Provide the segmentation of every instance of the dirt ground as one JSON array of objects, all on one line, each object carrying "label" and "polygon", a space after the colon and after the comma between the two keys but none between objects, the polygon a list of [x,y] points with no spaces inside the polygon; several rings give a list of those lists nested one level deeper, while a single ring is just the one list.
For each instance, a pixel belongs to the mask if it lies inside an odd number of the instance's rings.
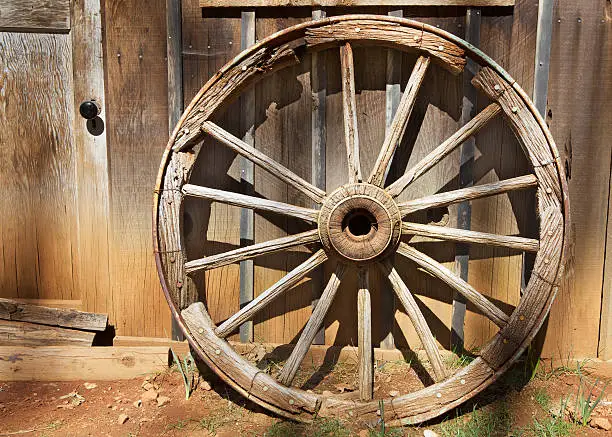
[{"label": "dirt ground", "polygon": [[[185,400],[185,389],[181,375],[176,368],[144,378],[119,381],[29,382],[0,382],[0,436],[19,435],[30,436],[226,436],[396,436],[533,436],[537,437],[590,436],[612,435],[612,431],[592,428],[598,423],[612,422],[612,395],[608,394],[605,377],[591,373],[586,362],[583,366],[541,370],[534,376],[519,364],[509,371],[504,378],[471,402],[435,421],[418,426],[392,430],[381,423],[368,424],[357,421],[319,420],[310,425],[301,425],[281,420],[239,396],[207,370],[195,376],[197,384],[189,399]],[[375,374],[376,397],[388,396],[393,390],[402,393],[418,388],[418,371],[408,362],[392,362],[377,366]],[[303,384],[310,384],[314,391],[346,392],[355,389],[356,366],[337,363],[333,369],[323,369],[313,378],[302,380]],[[580,411],[589,411],[597,399],[597,405],[591,415],[591,427],[580,416]],[[586,408],[575,407],[586,399]]]}]

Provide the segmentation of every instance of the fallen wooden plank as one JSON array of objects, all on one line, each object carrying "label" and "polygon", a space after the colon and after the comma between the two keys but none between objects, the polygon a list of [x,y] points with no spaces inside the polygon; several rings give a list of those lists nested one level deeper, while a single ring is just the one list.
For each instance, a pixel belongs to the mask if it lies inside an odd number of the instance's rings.
[{"label": "fallen wooden plank", "polygon": [[95,347],[65,346],[31,347],[0,346],[0,381],[18,381],[29,380],[52,381],[93,380],[116,380],[133,378],[161,371],[168,367],[168,347],[162,346],[138,347]]},{"label": "fallen wooden plank", "polygon": [[70,0],[2,0],[0,3],[0,31],[18,31],[23,32],[27,31],[46,32],[68,32],[70,29]]},{"label": "fallen wooden plank", "polygon": [[90,313],[67,309],[59,309],[21,303],[15,300],[0,298],[0,319],[36,323],[45,325],[94,331],[104,331],[107,325],[108,315],[102,314]]},{"label": "fallen wooden plank", "polygon": [[244,8],[261,7],[352,7],[377,6],[394,6],[398,7],[417,6],[468,6],[473,7],[514,6],[516,0],[200,0],[200,7],[209,7],[213,8],[226,7],[240,7]]},{"label": "fallen wooden plank", "polygon": [[9,298],[11,301],[23,304],[35,305],[61,309],[66,309],[81,310],[83,306],[82,300],[75,300],[53,299],[38,299],[16,298]]},{"label": "fallen wooden plank", "polygon": [[22,322],[17,322],[0,320],[0,346],[59,346],[63,345],[84,346],[91,346],[95,335],[94,332],[63,328],[52,326]]}]

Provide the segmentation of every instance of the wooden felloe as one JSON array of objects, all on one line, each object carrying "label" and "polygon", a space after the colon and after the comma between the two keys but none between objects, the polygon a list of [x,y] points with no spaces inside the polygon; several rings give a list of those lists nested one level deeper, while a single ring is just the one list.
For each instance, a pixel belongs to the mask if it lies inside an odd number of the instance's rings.
[{"label": "wooden felloe", "polygon": [[[450,33],[429,25],[397,17],[366,15],[347,15],[303,23],[278,32],[238,55],[208,81],[188,106],[174,130],[163,157],[154,196],[154,240],[157,263],[162,285],[172,312],[201,359],[238,392],[271,411],[296,420],[311,421],[315,416],[358,417],[378,420],[384,406],[384,419],[390,424],[411,424],[431,419],[468,400],[488,386],[520,356],[542,325],[558,287],[565,244],[568,204],[564,169],[548,128],[522,89],[505,71],[483,53]],[[217,121],[222,110],[258,81],[289,66],[302,65],[311,54],[335,53],[339,60],[342,100],[337,107],[342,113],[346,167],[333,170],[345,174],[344,185],[328,192],[318,183],[311,184],[257,148],[229,133]],[[491,103],[389,185],[385,185],[388,169],[402,141],[417,98],[433,69],[452,75],[463,73],[468,58],[481,67],[471,83]],[[373,399],[373,361],[377,353],[372,344],[371,269],[378,269],[402,305],[424,349],[424,366],[434,383],[414,392],[387,399]],[[332,264],[331,274],[306,324],[277,376],[263,372],[246,359],[225,339],[324,264]],[[312,344],[334,302],[342,292],[350,269],[359,275],[354,296],[357,310],[359,383],[358,398],[331,396],[301,390],[292,385],[302,363],[315,353]],[[360,143],[355,78],[356,47],[370,45],[416,54],[416,62],[372,170],[365,173],[360,158],[364,144]],[[498,117],[515,135],[533,171],[474,186],[422,195],[406,200],[401,196],[413,183]],[[475,359],[466,367],[455,369],[448,366],[425,313],[401,276],[403,263],[410,262],[465,298],[496,330]],[[186,255],[181,211],[187,198],[237,206],[303,223],[300,232],[212,255]],[[536,255],[533,270],[518,304],[499,302],[481,292],[437,260],[420,250],[418,239],[439,240],[489,246]],[[306,245],[312,255],[217,326],[204,303],[198,301],[193,274],[264,255],[283,251]],[[420,223],[411,216],[416,212],[492,196],[527,190],[537,198],[538,236],[501,235],[449,227],[444,223]],[[191,181],[191,172],[198,159],[201,141],[214,141],[247,159],[307,197],[307,205],[212,188]]]}]

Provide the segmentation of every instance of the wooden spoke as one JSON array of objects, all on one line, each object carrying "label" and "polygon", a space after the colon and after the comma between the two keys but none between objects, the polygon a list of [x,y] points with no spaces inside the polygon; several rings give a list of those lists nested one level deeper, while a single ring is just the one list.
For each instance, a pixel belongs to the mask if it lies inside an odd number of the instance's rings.
[{"label": "wooden spoke", "polygon": [[447,377],[447,371],[443,363],[442,358],[435,339],[414,297],[390,261],[386,258],[380,265],[383,271],[387,276],[395,292],[405,309],[423,345],[434,372],[434,379],[439,382]]},{"label": "wooden spoke", "polygon": [[182,190],[185,195],[203,198],[245,208],[272,212],[280,214],[300,218],[312,222],[317,222],[319,211],[313,209],[295,206],[283,203],[246,195],[225,191],[189,184],[185,184]]},{"label": "wooden spoke", "polygon": [[358,283],[359,287],[358,296],[358,340],[359,362],[359,392],[361,400],[371,400],[373,396],[373,352],[371,334],[371,303],[369,287],[369,277],[367,268],[363,268],[359,270]]},{"label": "wooden spoke", "polygon": [[232,316],[215,329],[216,335],[223,338],[230,334],[243,323],[251,318],[283,293],[291,288],[296,284],[307,274],[315,268],[327,260],[327,256],[323,250],[319,250],[303,263],[298,266],[269,288],[263,292],[238,312]]},{"label": "wooden spoke", "polygon": [[332,303],[341,281],[344,275],[346,266],[340,262],[337,266],[335,273],[332,274],[326,287],[316,305],[297,343],[279,375],[277,380],[286,385],[290,385],[294,378],[296,373],[318,331],[322,325],[325,317]]},{"label": "wooden spoke", "polygon": [[397,147],[401,141],[408,123],[410,115],[415,104],[417,95],[424,78],[430,62],[430,57],[420,56],[415,65],[408,81],[399,105],[378,157],[368,181],[371,184],[379,186],[383,185],[388,168]]},{"label": "wooden spoke", "polygon": [[428,272],[441,280],[461,294],[470,301],[487,317],[498,326],[503,328],[507,325],[509,318],[506,314],[465,281],[437,261],[414,248],[401,242],[397,252],[416,263]]},{"label": "wooden spoke", "polygon": [[237,153],[245,157],[263,169],[267,171],[303,193],[311,199],[318,203],[322,203],[325,197],[325,192],[311,184],[268,156],[231,134],[217,125],[210,121],[206,121],[201,125],[201,130],[210,135]]},{"label": "wooden spoke", "polygon": [[434,166],[441,160],[470,137],[474,135],[492,119],[501,112],[500,106],[493,102],[460,129],[421,160],[401,177],[387,188],[388,193],[394,197],[399,195],[407,186]]},{"label": "wooden spoke", "polygon": [[206,270],[220,267],[229,264],[253,258],[258,256],[275,252],[297,246],[315,242],[319,240],[319,234],[317,229],[252,245],[215,255],[190,261],[185,264],[185,271],[188,273],[199,270],[206,269]]},{"label": "wooden spoke", "polygon": [[491,196],[517,190],[522,190],[537,186],[537,178],[533,175],[526,175],[497,182],[470,187],[432,195],[409,201],[398,204],[402,217],[408,214],[425,209],[440,207],[464,201]]},{"label": "wooden spoke", "polygon": [[347,153],[348,168],[349,174],[349,182],[353,183],[362,181],[360,165],[359,150],[359,140],[357,120],[357,114],[355,92],[354,67],[353,54],[351,46],[347,41],[340,49],[343,98],[343,113],[345,136],[345,142]]},{"label": "wooden spoke", "polygon": [[446,227],[431,225],[426,225],[415,223],[404,222],[402,225],[402,233],[422,236],[445,240],[469,243],[481,244],[508,248],[522,251],[535,252],[539,251],[539,240],[513,236],[507,236]]}]

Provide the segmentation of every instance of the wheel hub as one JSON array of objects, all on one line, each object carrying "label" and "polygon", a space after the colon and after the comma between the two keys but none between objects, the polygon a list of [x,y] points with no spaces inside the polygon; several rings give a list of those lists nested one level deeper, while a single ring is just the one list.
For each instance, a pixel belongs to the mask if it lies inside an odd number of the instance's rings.
[{"label": "wheel hub", "polygon": [[367,263],[390,254],[399,242],[401,234],[401,214],[393,199],[382,189],[373,185],[363,183],[343,185],[330,195],[322,207],[319,220],[319,232],[322,243],[328,252],[355,263]]}]

